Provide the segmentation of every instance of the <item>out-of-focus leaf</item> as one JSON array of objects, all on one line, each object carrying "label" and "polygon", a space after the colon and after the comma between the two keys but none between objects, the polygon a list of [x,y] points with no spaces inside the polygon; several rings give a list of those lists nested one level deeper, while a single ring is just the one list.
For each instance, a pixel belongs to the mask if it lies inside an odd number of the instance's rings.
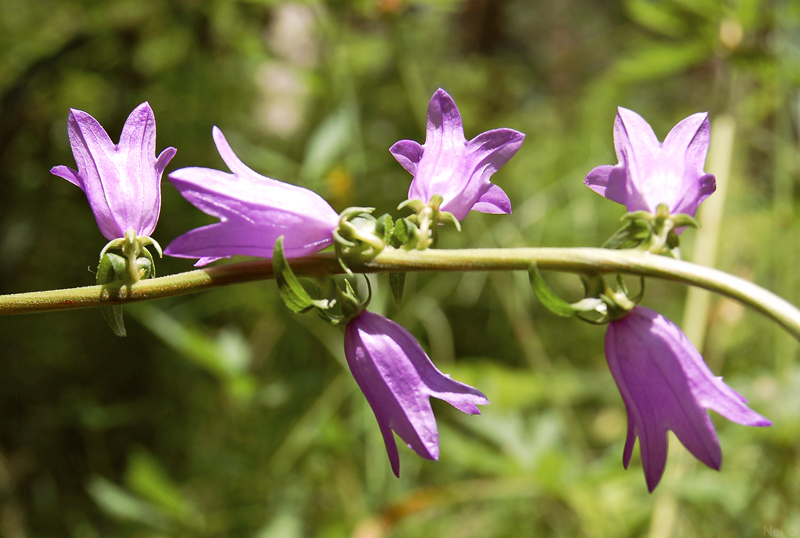
[{"label": "out-of-focus leaf", "polygon": [[628,56],[620,59],[611,69],[611,77],[620,82],[628,83],[660,79],[669,76],[677,74],[706,60],[713,52],[711,44],[700,40],[696,40],[686,43],[654,43],[645,45]]},{"label": "out-of-focus leaf", "polygon": [[309,139],[303,164],[300,172],[302,177],[311,181],[315,181],[320,178],[343,153],[352,140],[352,120],[346,108],[340,108],[327,117],[316,129]]},{"label": "out-of-focus leaf", "polygon": [[88,493],[103,511],[109,515],[118,519],[134,521],[153,527],[161,529],[166,528],[168,523],[163,513],[150,504],[140,499],[126,490],[100,476],[93,476],[86,487]]},{"label": "out-of-focus leaf", "polygon": [[125,479],[126,484],[136,493],[160,509],[173,520],[183,523],[197,524],[200,520],[200,516],[192,505],[183,495],[178,487],[152,454],[141,449],[136,449],[129,456]]},{"label": "out-of-focus leaf", "polygon": [[625,9],[628,14],[634,21],[648,29],[667,36],[676,37],[685,34],[687,27],[686,20],[676,12],[674,6],[667,2],[655,2],[651,0],[629,0],[625,2]]}]

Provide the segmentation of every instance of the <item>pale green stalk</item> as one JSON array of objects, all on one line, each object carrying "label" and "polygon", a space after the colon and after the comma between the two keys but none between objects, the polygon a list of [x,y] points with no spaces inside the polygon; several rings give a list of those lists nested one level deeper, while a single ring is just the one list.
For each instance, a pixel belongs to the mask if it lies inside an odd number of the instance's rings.
[{"label": "pale green stalk", "polygon": [[[736,300],[775,321],[800,341],[800,311],[787,301],[750,282],[721,271],[687,262],[637,251],[624,251],[594,248],[530,248],[405,251],[388,248],[371,260],[348,259],[349,267],[355,272],[369,273],[423,271],[502,271],[527,270],[534,261],[540,270],[579,273],[621,273],[663,279],[707,289]],[[0,315],[100,306],[155,299],[195,292],[229,284],[273,278],[272,264],[267,260],[230,264],[141,281],[117,288],[94,286],[0,296]],[[333,255],[326,253],[291,260],[292,269],[299,276],[317,276],[342,273],[342,269]]]}]

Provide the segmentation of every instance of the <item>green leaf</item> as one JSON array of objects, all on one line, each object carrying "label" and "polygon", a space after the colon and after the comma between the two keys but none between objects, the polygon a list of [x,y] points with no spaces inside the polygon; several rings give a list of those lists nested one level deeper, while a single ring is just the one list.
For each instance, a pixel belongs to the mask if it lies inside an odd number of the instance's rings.
[{"label": "green leaf", "polygon": [[400,308],[402,301],[404,289],[406,273],[397,273],[393,272],[389,274],[389,280],[393,298],[396,306]]},{"label": "green leaf", "polygon": [[674,6],[665,2],[654,2],[651,0],[628,0],[625,4],[625,8],[629,16],[637,23],[655,32],[665,35],[675,37],[685,35],[688,29],[687,22],[677,11]]},{"label": "green leaf", "polygon": [[555,314],[564,317],[572,317],[578,310],[574,306],[557,296],[547,285],[538,269],[538,267],[534,262],[529,269],[529,277],[531,285],[537,297],[542,304]]},{"label": "green leaf", "polygon": [[712,46],[701,37],[692,41],[681,43],[648,43],[636,48],[631,54],[618,60],[611,70],[611,76],[620,83],[630,83],[661,79],[670,76],[678,74],[706,60],[713,55],[714,51]]},{"label": "green leaf", "polygon": [[390,215],[384,214],[377,218],[375,224],[375,232],[386,244],[390,244],[394,226],[393,220]]},{"label": "green leaf", "polygon": [[101,313],[103,317],[114,334],[119,337],[126,337],[127,335],[124,324],[123,309],[123,305],[113,305],[109,306],[100,307]]},{"label": "green leaf", "polygon": [[284,253],[283,246],[283,236],[280,236],[276,241],[273,252],[273,266],[280,295],[286,306],[295,313],[304,313],[314,307],[314,303],[291,269]]}]

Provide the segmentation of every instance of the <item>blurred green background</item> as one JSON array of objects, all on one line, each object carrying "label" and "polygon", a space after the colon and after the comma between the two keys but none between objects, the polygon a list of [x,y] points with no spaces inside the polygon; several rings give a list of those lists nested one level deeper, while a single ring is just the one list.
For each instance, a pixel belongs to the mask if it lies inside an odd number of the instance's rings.
[{"label": "blurred green background", "polygon": [[[655,494],[647,494],[637,449],[629,471],[620,465],[627,417],[603,356],[603,328],[554,317],[534,302],[525,274],[411,274],[402,310],[393,308],[385,279],[376,278],[373,308],[413,331],[441,369],[485,392],[493,404],[471,418],[435,401],[441,436],[441,461],[428,463],[401,445],[401,479],[393,478],[374,417],[344,364],[341,332],[312,317],[288,314],[270,281],[126,307],[128,338],[114,338],[96,309],[0,319],[0,537],[294,537],[790,536],[800,528],[800,378],[798,344],[764,319],[730,301],[687,294],[682,286],[650,281],[645,302],[685,327],[713,369],[775,424],[771,429],[745,428],[714,417],[725,457],[721,473],[706,469],[673,441],[666,473]],[[402,137],[424,141],[425,109],[432,92],[443,86],[460,106],[468,139],[490,128],[511,127],[528,134],[521,151],[493,179],[513,200],[512,216],[469,215],[460,234],[447,230],[440,246],[598,246],[615,230],[623,210],[581,185],[589,169],[615,162],[611,130],[618,104],[642,113],[662,139],[676,122],[696,111],[710,111],[715,155],[706,167],[725,184],[715,198],[722,216],[707,219],[698,254],[699,232],[684,233],[683,255],[755,281],[798,305],[800,124],[800,3],[789,0],[355,0],[288,2],[264,0],[0,0],[0,292],[9,293],[92,284],[97,254],[104,244],[81,190],[47,172],[55,164],[74,166],[65,128],[70,107],[86,110],[102,123],[116,142],[128,112],[148,99],[158,120],[158,149],[179,148],[167,171],[186,166],[224,167],[211,141],[211,126],[220,126],[243,161],[265,175],[316,189],[338,209],[370,204],[388,212],[404,199],[411,178],[387,152]],[[164,176],[161,220],[154,236],[163,245],[188,229],[213,221],[181,198]],[[567,296],[577,297],[579,285],[573,276],[547,275],[549,282]],[[164,259],[157,265],[161,275],[191,269],[188,260]]]}]

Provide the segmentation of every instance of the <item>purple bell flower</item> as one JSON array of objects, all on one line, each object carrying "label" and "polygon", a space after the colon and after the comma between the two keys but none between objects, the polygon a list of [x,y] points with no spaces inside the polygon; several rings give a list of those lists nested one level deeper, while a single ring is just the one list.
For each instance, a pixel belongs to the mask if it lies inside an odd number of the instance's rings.
[{"label": "purple bell flower", "polygon": [[452,98],[443,90],[439,88],[432,97],[428,109],[427,134],[424,146],[412,140],[402,140],[391,146],[390,151],[401,165],[414,176],[408,195],[409,200],[420,200],[427,204],[433,195],[442,195],[443,201],[439,209],[452,213],[457,220],[462,220],[471,210],[496,214],[511,212],[510,200],[503,190],[490,182],[490,177],[508,161],[520,148],[525,135],[515,130],[503,128],[484,132],[469,141],[465,139],[461,116]]},{"label": "purple bell flower", "polygon": [[719,470],[722,462],[722,455],[717,435],[706,409],[712,409],[730,421],[749,426],[770,426],[771,422],[748,407],[744,398],[711,372],[696,349],[678,327],[660,314],[643,307],[636,306],[627,316],[609,323],[605,341],[605,350],[608,363],[621,394],[628,414],[628,431],[623,456],[623,466],[628,467],[635,442],[638,437],[647,487],[652,492],[659,482],[666,464],[668,445],[667,431],[672,430],[684,446],[698,459],[711,468]]},{"label": "purple bell flower", "polygon": [[427,459],[438,460],[439,454],[438,430],[430,402],[430,396],[440,398],[467,414],[480,414],[477,405],[488,405],[488,399],[477,389],[451,379],[436,368],[413,336],[399,324],[374,313],[363,311],[347,324],[345,336],[345,355],[352,374],[373,410],[383,437],[394,475],[399,476],[399,456],[392,430],[396,432],[406,444],[420,456]]},{"label": "purple bell flower", "polygon": [[114,144],[98,121],[86,112],[71,109],[68,121],[69,140],[78,170],[63,165],[52,167],[51,173],[65,179],[78,186],[85,192],[101,233],[111,241],[123,238],[134,233],[133,237],[149,237],[156,227],[161,207],[160,183],[163,171],[176,152],[176,148],[168,147],[156,159],[155,152],[156,130],[154,113],[146,101],[134,109],[125,122],[119,144]]},{"label": "purple bell flower", "polygon": [[655,214],[658,204],[667,204],[670,214],[684,214],[694,217],[700,204],[716,190],[715,176],[703,172],[710,139],[710,127],[707,113],[696,113],[679,122],[670,132],[663,143],[659,142],[649,124],[639,114],[619,106],[614,126],[615,148],[619,163],[615,165],[605,165],[594,168],[587,176],[584,183],[599,194],[626,207],[628,212],[643,210]]},{"label": "purple bell flower", "polygon": [[191,230],[172,241],[164,252],[172,257],[200,258],[195,265],[204,265],[218,259],[235,255],[246,255],[272,259],[273,246],[278,237],[283,235],[285,255],[289,258],[307,255],[322,250],[334,242],[332,234],[339,222],[339,215],[322,197],[310,190],[262,176],[248,167],[235,155],[221,131],[214,126],[213,137],[221,157],[232,173],[197,167],[179,169],[170,174],[169,178],[184,198],[209,215],[219,218],[220,222]]}]

